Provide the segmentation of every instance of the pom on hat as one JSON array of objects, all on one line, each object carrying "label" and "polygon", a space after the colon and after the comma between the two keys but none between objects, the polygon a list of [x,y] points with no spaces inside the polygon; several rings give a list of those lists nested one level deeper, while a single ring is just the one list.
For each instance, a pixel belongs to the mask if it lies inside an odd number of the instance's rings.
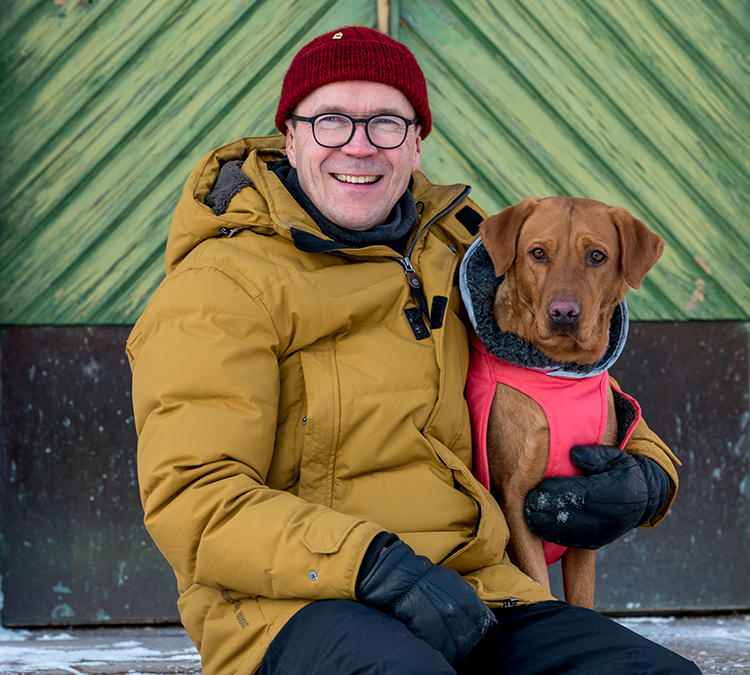
[{"label": "pom on hat", "polygon": [[431,118],[424,75],[415,58],[406,46],[376,30],[360,26],[349,26],[319,36],[303,47],[294,58],[285,76],[275,120],[276,127],[284,134],[286,130],[285,122],[296,105],[314,90],[329,83],[350,80],[379,82],[393,87],[401,91],[413,106],[421,124],[421,137],[425,138],[431,130]]}]

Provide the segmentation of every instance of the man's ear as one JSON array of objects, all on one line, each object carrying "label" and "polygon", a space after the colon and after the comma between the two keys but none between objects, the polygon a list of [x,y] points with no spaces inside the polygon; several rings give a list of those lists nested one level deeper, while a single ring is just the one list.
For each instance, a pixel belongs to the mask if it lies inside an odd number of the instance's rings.
[{"label": "man's ear", "polygon": [[515,260],[518,235],[524,222],[533,211],[539,200],[535,198],[528,198],[494,215],[489,217],[480,223],[479,228],[484,247],[493,263],[496,276],[502,276],[509,270]]},{"label": "man's ear", "polygon": [[609,209],[610,216],[617,230],[620,244],[620,260],[625,279],[629,285],[635,289],[639,288],[646,274],[658,260],[664,249],[664,242],[661,237],[652,232],[643,222],[635,218],[625,208],[618,207]]},{"label": "man's ear", "polygon": [[421,162],[421,155],[422,151],[421,144],[422,140],[421,135],[421,127],[418,123],[415,127],[416,138],[415,139],[415,154],[413,159],[412,168],[412,173],[418,170]]},{"label": "man's ear", "polygon": [[287,119],[285,123],[286,129],[286,153],[290,163],[293,168],[297,169],[295,145],[295,133],[296,131],[294,123],[292,120]]}]

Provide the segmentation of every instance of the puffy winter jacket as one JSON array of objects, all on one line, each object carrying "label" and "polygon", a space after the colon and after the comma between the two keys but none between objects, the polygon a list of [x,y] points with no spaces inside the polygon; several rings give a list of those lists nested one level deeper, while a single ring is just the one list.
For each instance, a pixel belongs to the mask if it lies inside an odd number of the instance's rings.
[{"label": "puffy winter jacket", "polygon": [[[463,392],[469,355],[456,280],[457,266],[483,214],[467,197],[465,185],[433,186],[418,172],[411,187],[420,215],[407,254],[422,287],[429,317],[420,309],[408,284],[405,257],[382,245],[351,249],[326,238],[267,166],[284,156],[284,138],[277,136],[236,141],[206,156],[190,175],[175,213],[167,246],[166,277],[131,333],[127,349],[133,372],[133,398],[139,443],[138,470],[146,527],[177,575],[181,620],[200,651],[205,673],[252,673],[271,640],[293,614],[311,600],[354,597],[357,572],[368,545],[379,531],[395,532],[419,553],[458,571],[490,606],[546,600],[550,595],[513,566],[506,557],[507,527],[498,505],[471,474],[471,430]],[[239,159],[252,184],[233,196],[225,213],[217,215],[204,203],[224,162]]]}]

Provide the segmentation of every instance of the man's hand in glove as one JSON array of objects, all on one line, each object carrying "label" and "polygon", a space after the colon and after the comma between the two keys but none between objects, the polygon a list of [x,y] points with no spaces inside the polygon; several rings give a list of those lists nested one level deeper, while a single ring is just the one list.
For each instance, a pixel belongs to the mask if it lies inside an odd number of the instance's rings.
[{"label": "man's hand in glove", "polygon": [[414,634],[442,653],[448,662],[455,663],[465,658],[496,620],[493,614],[467,582],[455,571],[433,563],[426,557],[417,555],[410,547],[391,534],[384,545],[380,534],[371,545],[360,572],[356,590],[358,599],[363,603],[380,610],[403,622]]},{"label": "man's hand in glove", "polygon": [[631,529],[648,521],[662,509],[669,496],[670,486],[668,475],[655,461],[641,455],[631,455],[618,448],[600,445],[574,446],[571,451],[571,459],[585,475],[577,477],[557,477],[544,480],[528,494],[525,505],[525,516],[528,526],[543,540],[570,547],[596,549],[615,540]]}]

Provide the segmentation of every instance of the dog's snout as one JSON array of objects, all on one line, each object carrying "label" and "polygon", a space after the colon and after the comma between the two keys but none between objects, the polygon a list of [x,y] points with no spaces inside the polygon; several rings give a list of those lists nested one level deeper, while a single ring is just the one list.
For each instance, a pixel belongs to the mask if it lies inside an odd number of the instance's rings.
[{"label": "dog's snout", "polygon": [[566,297],[564,298],[553,298],[548,306],[548,314],[551,320],[555,325],[562,326],[569,326],[575,323],[579,318],[581,311],[581,306],[577,299]]}]

